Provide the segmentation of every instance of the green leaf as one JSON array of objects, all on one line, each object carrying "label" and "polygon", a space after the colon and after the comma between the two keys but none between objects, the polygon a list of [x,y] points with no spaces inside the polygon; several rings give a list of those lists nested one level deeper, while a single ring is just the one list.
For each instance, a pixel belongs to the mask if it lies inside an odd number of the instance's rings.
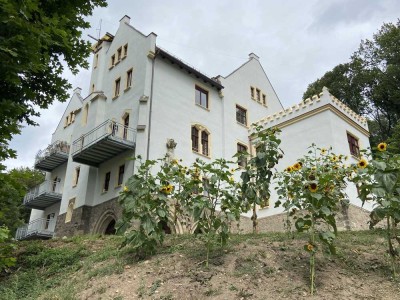
[{"label": "green leaf", "polygon": [[387,192],[391,193],[393,189],[396,184],[397,180],[397,175],[393,173],[386,173],[378,172],[375,174],[375,178],[379,183],[379,184],[383,186]]},{"label": "green leaf", "polygon": [[380,170],[385,171],[387,166],[385,162],[377,161],[378,160],[373,160],[372,163],[376,168]]}]

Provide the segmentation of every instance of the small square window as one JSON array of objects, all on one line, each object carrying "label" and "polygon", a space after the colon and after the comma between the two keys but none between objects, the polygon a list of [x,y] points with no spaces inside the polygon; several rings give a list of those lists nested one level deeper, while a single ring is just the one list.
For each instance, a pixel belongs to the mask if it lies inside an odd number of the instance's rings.
[{"label": "small square window", "polygon": [[205,90],[197,86],[195,88],[195,103],[206,108],[208,108],[209,105],[208,100],[208,91]]},{"label": "small square window", "polygon": [[238,122],[242,124],[247,126],[247,110],[237,105],[236,106],[236,118],[237,122]]},{"label": "small square window", "polygon": [[114,96],[115,97],[119,96],[120,92],[120,90],[121,78],[119,78],[115,80],[115,83]]},{"label": "small square window", "polygon": [[109,190],[109,186],[111,174],[111,172],[107,172],[105,176],[105,178],[103,188],[103,192],[107,192]]},{"label": "small square window", "polygon": [[347,137],[350,151],[351,155],[355,156],[356,157],[360,157],[359,142],[358,138],[357,138],[349,133],[347,133]]}]

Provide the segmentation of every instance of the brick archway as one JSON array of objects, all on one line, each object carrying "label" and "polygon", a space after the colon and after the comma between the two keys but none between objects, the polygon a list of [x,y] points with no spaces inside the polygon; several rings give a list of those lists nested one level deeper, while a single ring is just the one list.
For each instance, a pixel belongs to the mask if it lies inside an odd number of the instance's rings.
[{"label": "brick archway", "polygon": [[117,219],[115,214],[113,210],[106,210],[101,216],[96,223],[96,224],[94,228],[93,234],[99,234],[103,235],[108,234],[115,234],[115,229],[111,228],[116,225],[115,224]]}]

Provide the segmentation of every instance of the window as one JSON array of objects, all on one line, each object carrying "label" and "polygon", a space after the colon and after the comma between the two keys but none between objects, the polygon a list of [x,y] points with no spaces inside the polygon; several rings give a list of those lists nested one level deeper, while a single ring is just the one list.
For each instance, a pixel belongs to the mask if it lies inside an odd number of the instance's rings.
[{"label": "window", "polygon": [[105,176],[105,178],[103,188],[103,192],[107,192],[109,190],[109,186],[111,174],[111,172],[107,172]]},{"label": "window", "polygon": [[209,103],[208,102],[208,92],[205,90],[197,86],[195,88],[195,103],[206,108],[208,108]]},{"label": "window", "polygon": [[202,131],[201,136],[202,153],[204,155],[208,156],[209,154],[209,140],[208,133],[204,131]]},{"label": "window", "polygon": [[261,90],[260,89],[256,89],[256,93],[257,101],[260,102],[261,102]]},{"label": "window", "polygon": [[194,126],[192,126],[191,134],[192,146],[192,150],[198,152],[199,150],[199,145],[198,141],[199,137],[199,130]]},{"label": "window", "polygon": [[125,58],[127,55],[128,48],[128,44],[125,44],[124,47],[123,57]]},{"label": "window", "polygon": [[119,79],[115,80],[115,86],[114,93],[114,97],[118,97],[120,92],[120,88],[121,78],[117,78]]},{"label": "window", "polygon": [[266,95],[264,94],[262,94],[262,101],[263,105],[266,105]]},{"label": "window", "polygon": [[130,87],[131,87],[132,83],[132,69],[131,69],[127,71],[126,85],[126,89]]},{"label": "window", "polygon": [[254,87],[250,87],[251,97],[253,99],[255,99],[255,91]]},{"label": "window", "polygon": [[117,61],[119,62],[121,60],[122,56],[122,48],[121,47],[117,49]]},{"label": "window", "polygon": [[123,139],[127,139],[128,138],[129,128],[128,130],[129,126],[129,114],[128,114],[124,117],[123,121],[124,125],[123,134]]},{"label": "window", "polygon": [[123,181],[125,166],[126,165],[121,165],[120,167],[119,165],[118,177],[117,186],[118,186],[122,185]]},{"label": "window", "polygon": [[[237,152],[239,153],[243,153],[243,154],[247,153],[247,146],[243,145],[244,144],[237,143]],[[246,157],[239,157],[238,160],[238,166],[241,167],[246,167],[247,163]]]},{"label": "window", "polygon": [[95,90],[95,86],[96,85],[92,84],[91,90],[92,94]]},{"label": "window", "polygon": [[48,214],[46,218],[45,228],[43,229],[47,230],[48,229],[50,224],[53,220],[55,215],[55,213],[50,213],[52,214]]},{"label": "window", "polygon": [[80,171],[80,167],[77,167],[75,170],[74,180],[73,187],[77,185],[79,180]]},{"label": "window", "polygon": [[209,136],[210,134],[203,126],[199,125],[195,125],[191,127],[191,131],[192,149],[193,151],[203,155],[208,156],[210,155],[209,144]]},{"label": "window", "polygon": [[72,220],[72,216],[75,204],[75,198],[73,198],[69,200],[67,211],[65,219],[65,223],[67,223],[71,221]]},{"label": "window", "polygon": [[236,106],[236,118],[237,122],[238,122],[242,124],[247,126],[247,110],[237,105]]},{"label": "window", "polygon": [[349,133],[347,133],[347,137],[350,151],[351,155],[356,156],[354,157],[359,157],[360,155],[358,139],[354,136]]},{"label": "window", "polygon": [[111,58],[111,63],[110,67],[113,67],[115,64],[115,55],[112,55]]}]

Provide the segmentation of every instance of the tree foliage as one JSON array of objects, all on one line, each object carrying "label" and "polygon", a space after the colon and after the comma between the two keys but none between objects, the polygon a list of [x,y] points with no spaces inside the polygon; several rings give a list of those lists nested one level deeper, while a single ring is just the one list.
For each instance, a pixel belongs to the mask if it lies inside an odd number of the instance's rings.
[{"label": "tree foliage", "polygon": [[362,115],[367,116],[370,120],[369,125],[371,133],[371,144],[376,144],[381,141],[386,141],[393,133],[394,129],[400,118],[400,19],[396,24],[389,23],[383,25],[373,37],[371,40],[361,41],[359,48],[351,57],[350,62],[340,64],[309,85],[303,96],[304,99],[319,93],[325,85],[332,93],[356,112]]},{"label": "tree foliage", "polygon": [[44,175],[42,172],[28,168],[19,168],[17,169],[13,169],[7,173],[0,173],[0,201],[1,205],[0,210],[0,226],[7,226],[11,233],[14,234],[15,230],[23,223],[28,221],[30,212],[23,204],[23,198],[27,191],[44,181]]},{"label": "tree foliage", "polygon": [[0,85],[2,93],[0,99],[0,161],[9,157],[15,157],[15,151],[9,148],[8,143],[14,134],[18,134],[20,130],[19,126],[22,121],[30,125],[36,125],[31,117],[39,115],[38,108],[46,109],[54,100],[65,101],[68,97],[67,90],[72,86],[61,76],[65,66],[69,68],[73,74],[77,73],[79,67],[89,67],[86,59],[90,54],[90,43],[81,39],[82,29],[89,28],[89,23],[83,19],[92,13],[95,6],[106,6],[105,0],[77,0],[67,1],[45,0],[28,0],[20,1],[0,0]]}]

